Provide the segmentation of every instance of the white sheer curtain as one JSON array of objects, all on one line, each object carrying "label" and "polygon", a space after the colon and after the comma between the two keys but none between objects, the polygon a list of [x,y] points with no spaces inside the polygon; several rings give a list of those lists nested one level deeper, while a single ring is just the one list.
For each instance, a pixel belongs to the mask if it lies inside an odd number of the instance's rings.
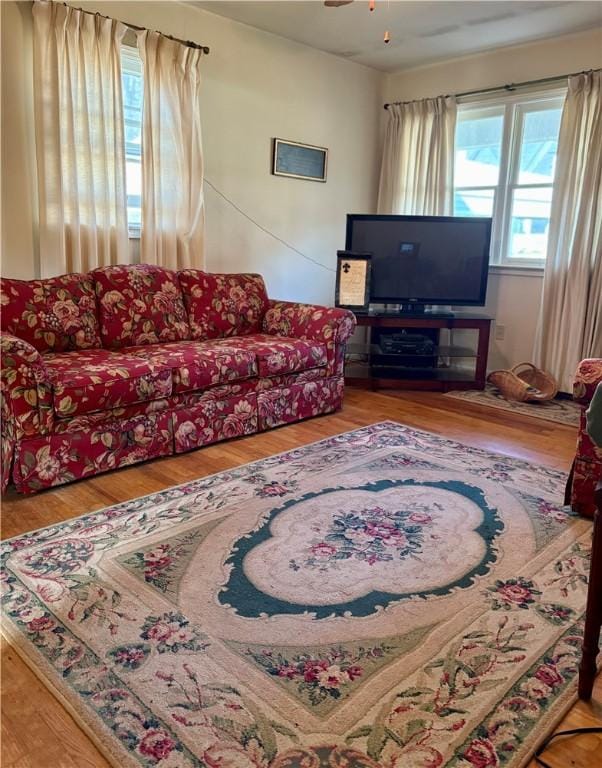
[{"label": "white sheer curtain", "polygon": [[201,51],[181,44],[155,32],[145,30],[138,34],[138,47],[142,58],[144,89],[142,157],[142,206],[141,261],[177,269],[204,266],[204,232],[203,165],[201,135],[200,91],[201,81]]},{"label": "white sheer curtain", "polygon": [[389,106],[378,196],[378,213],[385,214],[425,215],[451,215],[453,208],[453,174],[454,140],[457,111],[455,97],[439,97]]},{"label": "white sheer curtain", "polygon": [[589,357],[602,357],[602,73],[598,71],[569,78],[567,96],[562,115],[557,154],[556,181],[552,201],[548,246],[541,307],[534,353],[535,363],[556,377],[561,391],[571,391],[573,375],[580,360]]},{"label": "white sheer curtain", "polygon": [[120,53],[121,42],[126,28],[117,21],[86,13],[54,2],[40,1],[33,4],[34,36],[34,80],[35,126],[40,220],[39,225],[40,254],[42,277],[73,271],[86,271],[95,267],[129,260],[125,175],[125,160]]}]

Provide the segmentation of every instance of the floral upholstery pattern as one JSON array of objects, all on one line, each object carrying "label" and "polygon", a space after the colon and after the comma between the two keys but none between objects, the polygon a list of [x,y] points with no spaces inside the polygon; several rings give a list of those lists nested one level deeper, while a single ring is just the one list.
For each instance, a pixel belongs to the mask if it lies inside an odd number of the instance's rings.
[{"label": "floral upholstery pattern", "polygon": [[341,407],[345,380],[341,377],[308,382],[301,384],[295,383],[288,387],[274,388],[258,394],[259,429],[263,431],[278,426],[320,414],[332,412]]},{"label": "floral upholstery pattern", "polygon": [[151,361],[135,355],[103,349],[78,353],[49,354],[44,358],[52,385],[53,405],[57,417],[63,417],[115,408],[130,404],[168,397],[172,389],[172,373],[168,366],[156,365]]},{"label": "floral upholstery pattern", "polygon": [[60,434],[87,429],[93,429],[116,420],[121,421],[144,415],[151,415],[165,410],[174,411],[178,409],[185,413],[197,406],[208,401],[219,401],[232,397],[242,398],[251,396],[252,402],[255,394],[277,388],[289,387],[296,383],[299,384],[323,379],[326,375],[326,368],[317,368],[295,374],[262,378],[253,378],[212,386],[207,389],[176,393],[169,397],[117,407],[104,411],[99,411],[56,419],[54,422],[53,433]]},{"label": "floral upholstery pattern", "polygon": [[142,416],[126,421],[117,421],[96,430],[84,430],[67,434],[56,434],[30,439],[17,445],[13,478],[18,492],[31,492],[87,477],[103,472],[172,453],[172,428],[170,414],[165,412],[153,415]]},{"label": "floral upholstery pattern", "polygon": [[13,457],[17,441],[15,434],[15,424],[11,414],[9,400],[3,388],[0,388],[0,485],[4,490],[10,481],[13,463]]},{"label": "floral upholstery pattern", "polygon": [[44,359],[32,346],[25,341],[5,333],[0,333],[0,353],[1,357],[0,386],[4,402],[3,407],[3,422],[7,422],[17,440],[25,436],[44,434],[51,430],[52,418],[51,384]]},{"label": "floral upholstery pattern", "polygon": [[100,321],[100,333],[103,346],[114,349],[145,344],[183,340],[189,338],[190,332],[182,295],[176,273],[170,270],[150,265],[129,265],[101,268],[91,273],[95,281]]},{"label": "floral upholstery pattern", "polygon": [[256,274],[210,274],[196,270],[185,270],[178,273],[188,314],[192,338],[200,340],[223,337],[239,336],[260,332],[261,322],[268,305],[268,299],[263,278]]},{"label": "floral upholstery pattern", "polygon": [[0,400],[2,446],[0,456],[1,490],[12,481],[19,492],[33,492],[148,459],[183,452],[227,438],[243,436],[342,407],[344,346],[356,323],[352,313],[342,310],[268,300],[262,278],[257,275],[210,275],[190,269],[179,273],[153,266],[135,265],[101,268],[87,275],[68,275],[48,280],[20,281],[3,279],[0,289],[2,309]]},{"label": "floral upholstery pattern", "polygon": [[99,328],[97,316],[94,284],[88,276],[71,274],[43,280],[25,281],[0,278],[0,301],[1,307],[0,326],[2,330],[27,342],[40,352],[91,348],[100,347]]},{"label": "floral upholstery pattern", "polygon": [[53,434],[69,434],[73,432],[110,428],[113,422],[122,423],[141,416],[152,416],[164,411],[168,411],[176,405],[176,397],[164,398],[122,406],[104,411],[98,411],[55,420]]},{"label": "floral upholstery pattern", "polygon": [[327,366],[327,353],[325,344],[316,341],[282,337],[276,337],[263,334],[254,334],[247,336],[212,342],[212,347],[217,348],[239,350],[243,349],[257,358],[257,365],[259,376],[268,377],[303,371],[314,368]]},{"label": "floral upholstery pattern", "polygon": [[212,398],[205,398],[197,405],[175,410],[173,420],[175,452],[180,453],[221,440],[257,433],[257,398],[255,394],[250,393],[245,395],[236,395],[222,399]]},{"label": "floral upholstery pattern", "polygon": [[573,396],[575,401],[587,406],[590,402],[596,389],[597,385],[602,379],[602,359],[596,358],[584,359],[579,365],[576,372],[573,385]]},{"label": "floral upholstery pattern", "polygon": [[216,385],[257,376],[257,366],[255,354],[249,350],[241,349],[238,344],[222,348],[196,341],[183,341],[168,344],[129,348],[126,350],[129,354],[138,355],[158,366],[170,368],[172,372],[174,393],[203,389]]},{"label": "floral upholstery pattern", "polygon": [[292,374],[283,375],[260,378],[255,381],[255,391],[260,392],[272,389],[272,388],[289,387],[293,384],[301,384],[322,379],[327,378],[327,371],[325,367],[321,367],[307,370]]},{"label": "floral upholstery pattern", "polygon": [[587,433],[585,413],[598,383],[602,381],[602,359],[585,359],[579,365],[574,380],[574,399],[581,404],[582,408],[576,453],[566,491],[565,503],[570,503],[574,511],[589,517],[593,517],[595,512],[594,493],[596,485],[602,478],[602,448],[595,446]]},{"label": "floral upholstery pattern", "polygon": [[267,334],[320,341],[326,345],[328,374],[334,376],[343,375],[345,345],[354,330],[356,323],[354,315],[346,310],[271,300],[263,321],[263,332]]}]

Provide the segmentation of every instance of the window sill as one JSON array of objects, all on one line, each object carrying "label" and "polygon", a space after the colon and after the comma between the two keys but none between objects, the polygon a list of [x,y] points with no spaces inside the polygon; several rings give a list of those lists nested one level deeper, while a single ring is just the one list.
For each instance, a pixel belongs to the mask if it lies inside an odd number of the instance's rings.
[{"label": "window sill", "polygon": [[489,274],[509,275],[525,277],[530,277],[543,278],[544,274],[544,267],[525,266],[489,265]]}]

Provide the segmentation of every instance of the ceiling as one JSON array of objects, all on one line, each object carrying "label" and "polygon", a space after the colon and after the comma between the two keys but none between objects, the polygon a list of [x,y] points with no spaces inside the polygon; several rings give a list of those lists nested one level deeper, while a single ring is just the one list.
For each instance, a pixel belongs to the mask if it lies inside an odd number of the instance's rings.
[{"label": "ceiling", "polygon": [[[190,3],[208,11],[380,70],[390,72],[499,47],[585,30],[602,23],[602,1],[563,0],[545,1],[533,0],[515,0],[500,2],[493,0],[466,1],[462,0],[434,1],[376,0],[375,12],[369,13],[367,1],[356,0],[352,4],[336,8],[326,8],[321,1],[274,0],[270,2],[211,0]],[[387,46],[382,42],[385,29],[389,30],[392,40]]]}]

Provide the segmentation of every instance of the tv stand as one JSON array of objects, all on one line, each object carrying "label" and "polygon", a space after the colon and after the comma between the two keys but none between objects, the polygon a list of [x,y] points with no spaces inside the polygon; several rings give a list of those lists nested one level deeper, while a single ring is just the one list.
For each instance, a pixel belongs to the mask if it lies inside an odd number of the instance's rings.
[{"label": "tv stand", "polygon": [[[440,391],[475,389],[480,390],[485,388],[491,317],[470,313],[450,313],[392,314],[389,310],[357,315],[357,326],[367,328],[367,338],[364,344],[348,344],[345,373],[346,383],[370,389],[406,389]],[[462,336],[476,336],[476,339],[462,339],[460,343],[455,343],[453,331],[463,331]],[[441,337],[441,331],[450,331],[450,340]]]},{"label": "tv stand", "polygon": [[427,305],[418,303],[399,303],[399,314],[404,316],[407,315],[422,315],[426,313],[427,309]]}]

